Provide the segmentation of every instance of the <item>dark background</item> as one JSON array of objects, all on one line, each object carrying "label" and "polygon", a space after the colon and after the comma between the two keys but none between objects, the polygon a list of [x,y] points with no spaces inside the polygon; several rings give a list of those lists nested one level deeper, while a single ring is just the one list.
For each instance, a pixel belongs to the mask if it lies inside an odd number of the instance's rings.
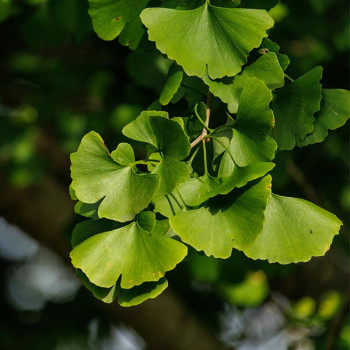
[{"label": "dark background", "polygon": [[[93,298],[79,283],[69,262],[69,237],[74,226],[80,219],[73,213],[73,204],[68,196],[69,176],[69,153],[75,151],[83,135],[91,130],[99,131],[111,149],[122,140],[121,129],[157,98],[166,78],[169,61],[158,53],[135,54],[115,41],[105,42],[97,38],[92,29],[86,0],[0,0],[0,278],[0,348],[5,350],[78,349],[220,349],[222,344],[239,349],[348,349],[350,345],[349,298],[349,216],[350,201],[348,125],[331,133],[324,143],[277,154],[273,192],[308,199],[336,214],[345,223],[327,255],[304,264],[284,266],[253,261],[236,251],[229,260],[221,261],[192,253],[177,269],[169,274],[169,289],[158,298],[131,309],[123,309],[114,304],[107,305]],[[287,72],[294,79],[318,64],[324,67],[323,86],[329,88],[349,88],[349,8],[346,0],[287,0],[271,11],[277,23],[270,36],[292,60]]]}]

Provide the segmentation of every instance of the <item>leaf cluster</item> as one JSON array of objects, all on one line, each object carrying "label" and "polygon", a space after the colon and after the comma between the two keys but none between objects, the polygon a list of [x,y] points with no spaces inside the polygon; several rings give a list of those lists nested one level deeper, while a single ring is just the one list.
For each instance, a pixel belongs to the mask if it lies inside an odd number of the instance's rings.
[{"label": "leaf cluster", "polygon": [[[249,257],[285,264],[309,261],[311,257],[324,255],[342,223],[336,216],[305,200],[280,196],[272,192],[271,172],[276,152],[306,146],[324,140],[328,132],[343,125],[349,117],[349,91],[321,89],[322,67],[316,67],[295,80],[284,74],[290,62],[287,56],[280,53],[278,45],[266,38],[273,22],[267,11],[279,1],[193,1],[160,1],[157,7],[148,7],[149,1],[130,2],[125,0],[105,1],[90,0],[90,13],[95,30],[102,39],[111,40],[118,36],[121,43],[141,53],[155,43],[156,48],[174,62],[169,70],[168,77],[158,100],[122,130],[131,143],[121,143],[110,153],[100,135],[92,131],[83,138],[77,152],[71,154],[72,196],[78,200],[75,211],[90,219],[77,225],[73,233],[71,258],[83,283],[97,297],[109,303],[117,297],[122,306],[134,305],[160,294],[167,286],[165,275],[186,257],[189,246],[210,256],[224,259],[230,257],[233,248],[242,251]],[[134,144],[143,144],[143,156],[135,156]],[[221,106],[215,110],[212,101]]]}]

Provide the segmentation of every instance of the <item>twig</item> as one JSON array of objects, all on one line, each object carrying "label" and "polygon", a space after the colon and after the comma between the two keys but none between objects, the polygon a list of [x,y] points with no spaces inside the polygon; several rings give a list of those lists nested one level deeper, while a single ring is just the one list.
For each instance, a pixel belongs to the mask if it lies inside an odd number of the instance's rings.
[{"label": "twig", "polygon": [[[211,100],[211,96],[212,96],[210,92],[209,91],[207,95],[206,108],[206,119],[205,124],[208,128],[209,127],[210,115],[211,111],[210,108]],[[191,148],[193,148],[203,140],[205,139],[208,134],[208,132],[206,128],[203,128],[201,133],[191,144]]]}]

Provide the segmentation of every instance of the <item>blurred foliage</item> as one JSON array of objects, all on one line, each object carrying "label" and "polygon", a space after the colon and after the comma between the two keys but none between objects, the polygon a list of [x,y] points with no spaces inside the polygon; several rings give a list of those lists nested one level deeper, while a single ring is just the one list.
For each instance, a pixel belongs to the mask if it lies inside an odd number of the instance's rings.
[{"label": "blurred foliage", "polygon": [[[87,12],[87,0],[0,0],[0,39],[2,44],[0,60],[0,170],[13,185],[24,187],[41,181],[49,176],[60,176],[63,182],[68,183],[68,169],[54,161],[60,154],[66,157],[76,149],[83,135],[92,129],[99,132],[111,147],[124,140],[120,130],[155,100],[163,85],[171,62],[156,51],[152,44],[142,43],[138,52],[133,52],[115,42],[102,42],[93,32]],[[324,143],[293,151],[278,153],[274,174],[274,189],[277,193],[305,198],[304,188],[296,183],[292,172],[285,171],[291,161],[298,166],[317,194],[323,206],[338,215],[345,222],[342,234],[337,237],[331,251],[326,255],[324,264],[312,262],[301,265],[283,266],[250,260],[238,251],[228,260],[219,260],[191,253],[179,269],[170,273],[169,279],[186,304],[211,328],[220,333],[220,326],[217,315],[226,308],[237,307],[243,313],[250,309],[262,307],[277,291],[288,297],[288,302],[279,304],[286,320],[284,326],[319,330],[306,334],[321,350],[326,344],[334,323],[345,304],[349,274],[349,215],[350,201],[348,125],[331,133]],[[292,60],[287,74],[295,78],[318,64],[324,66],[323,86],[330,88],[348,88],[349,68],[348,64],[349,34],[350,27],[348,5],[345,0],[306,0],[301,2],[286,0],[270,11],[277,23],[270,36]],[[31,349],[82,349],[91,336],[91,320],[100,320],[96,338],[105,336],[109,330],[105,317],[95,305],[90,304],[87,292],[81,290],[73,301],[60,305],[50,303],[40,311],[14,310],[2,290],[1,314],[7,316],[0,319],[0,349],[22,349],[21,345]],[[348,349],[350,345],[350,317],[344,317],[336,349]],[[3,281],[12,267],[11,263],[0,260],[0,273]],[[48,148],[49,158],[40,145],[50,143],[53,138],[55,147]],[[80,344],[75,347],[58,347],[58,341],[62,344]],[[17,334],[22,334],[23,338],[20,342]]]}]

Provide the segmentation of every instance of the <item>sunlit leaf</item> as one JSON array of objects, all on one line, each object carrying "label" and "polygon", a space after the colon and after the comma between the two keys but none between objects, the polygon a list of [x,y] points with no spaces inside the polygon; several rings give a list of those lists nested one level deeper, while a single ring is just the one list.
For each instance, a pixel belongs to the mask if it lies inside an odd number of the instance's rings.
[{"label": "sunlit leaf", "polygon": [[98,216],[107,218],[123,222],[128,221],[133,219],[137,213],[147,207],[157,190],[159,185],[159,179],[157,175],[151,174],[140,174],[135,171],[134,166],[122,166],[117,164],[111,157],[101,137],[96,132],[89,132],[82,140],[77,152],[71,155],[72,166],[71,171],[73,181],[72,186],[79,200],[83,202],[92,204],[103,199],[98,209]]},{"label": "sunlit leaf", "polygon": [[267,36],[266,30],[273,26],[273,19],[263,10],[256,10],[216,7],[206,3],[199,8],[187,11],[164,8],[146,8],[141,15],[142,21],[148,29],[149,40],[156,42],[157,48],[162,52],[182,66],[187,74],[202,77],[208,72],[210,78],[215,79],[234,75],[240,72],[242,65],[246,63],[248,54],[252,49],[259,46],[263,38]]},{"label": "sunlit leaf", "polygon": [[285,264],[301,262],[305,262],[316,256],[323,256],[328,250],[335,234],[337,235],[342,224],[340,220],[334,215],[319,207],[305,200],[280,196],[272,194],[266,208],[264,229],[252,245],[242,250],[246,255],[254,259],[268,260],[271,263],[277,262],[281,264]]},{"label": "sunlit leaf", "polygon": [[[74,248],[71,253],[72,262],[75,267],[81,269],[92,283],[98,286],[106,288],[112,287],[121,276],[120,286],[124,289],[128,289],[146,282],[157,281],[164,276],[165,272],[174,268],[187,255],[187,248],[185,245],[165,236],[158,235],[154,235],[141,229],[135,221],[126,226],[116,229],[96,234],[85,240]],[[89,225],[90,221],[85,224]]]},{"label": "sunlit leaf", "polygon": [[274,52],[270,52],[263,55],[254,62],[243,69],[242,73],[232,78],[226,78],[222,80],[211,80],[208,76],[204,77],[204,81],[209,87],[210,91],[224,102],[228,104],[228,108],[231,113],[237,113],[240,96],[244,87],[251,78],[256,78],[263,81],[270,89],[275,89],[284,86],[284,74],[277,57]]},{"label": "sunlit leaf", "polygon": [[190,245],[199,251],[204,251],[207,256],[213,255],[218,258],[228,258],[231,254],[232,248],[241,249],[250,245],[256,238],[263,228],[265,206],[270,193],[271,176],[267,176],[257,184],[251,186],[247,189],[233,191],[230,195],[220,198],[222,200],[211,202],[207,206],[192,210],[182,212],[170,218],[170,223],[176,234],[186,243]]}]

